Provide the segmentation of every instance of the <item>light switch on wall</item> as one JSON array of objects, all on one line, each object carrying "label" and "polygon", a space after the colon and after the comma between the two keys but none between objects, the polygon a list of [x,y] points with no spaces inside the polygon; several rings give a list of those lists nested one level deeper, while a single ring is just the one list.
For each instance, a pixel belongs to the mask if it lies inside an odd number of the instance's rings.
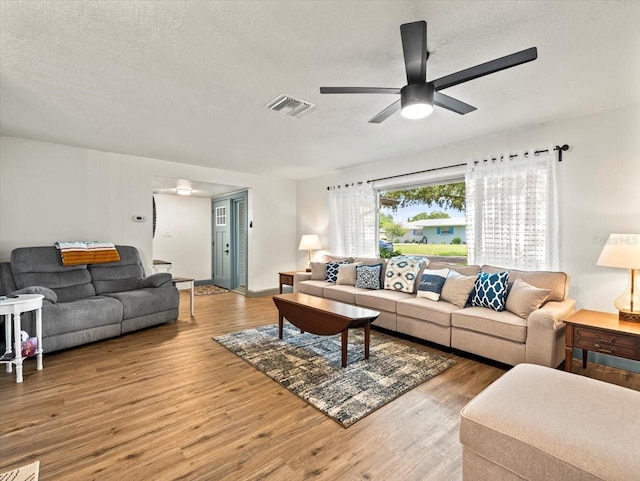
[{"label": "light switch on wall", "polygon": [[163,232],[162,235],[162,237],[172,237],[170,233],[171,232]]}]

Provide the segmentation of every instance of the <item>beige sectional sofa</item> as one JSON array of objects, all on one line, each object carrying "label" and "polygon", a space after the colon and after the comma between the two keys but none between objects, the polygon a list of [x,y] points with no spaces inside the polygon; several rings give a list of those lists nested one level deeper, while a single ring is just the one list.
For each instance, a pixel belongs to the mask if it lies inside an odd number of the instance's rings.
[{"label": "beige sectional sofa", "polygon": [[[564,359],[564,344],[565,326],[563,320],[575,311],[575,301],[568,298],[569,276],[562,272],[521,271],[490,266],[464,266],[426,261],[423,269],[435,270],[447,268],[466,276],[476,276],[480,271],[494,273],[507,270],[509,274],[509,286],[518,278],[530,285],[551,291],[545,303],[525,318],[506,310],[500,312],[484,307],[459,307],[443,300],[436,301],[420,297],[415,294],[386,289],[371,290],[312,278],[311,273],[296,273],[294,280],[294,291],[341,301],[347,303],[377,310],[381,313],[374,326],[401,333],[511,365],[530,363],[553,367],[557,367]],[[386,263],[384,259],[356,259],[348,261],[370,265],[383,263],[383,276]],[[325,256],[324,262],[333,261],[340,258]],[[416,287],[420,280],[422,270],[416,279]]]}]

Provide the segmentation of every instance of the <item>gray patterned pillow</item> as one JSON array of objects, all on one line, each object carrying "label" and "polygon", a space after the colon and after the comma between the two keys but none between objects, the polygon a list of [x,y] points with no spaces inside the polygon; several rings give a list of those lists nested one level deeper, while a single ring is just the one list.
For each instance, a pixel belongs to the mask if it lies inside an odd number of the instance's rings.
[{"label": "gray patterned pillow", "polygon": [[374,265],[364,265],[356,267],[356,278],[355,287],[370,289],[381,289],[380,278],[381,274],[382,264],[378,264]]}]

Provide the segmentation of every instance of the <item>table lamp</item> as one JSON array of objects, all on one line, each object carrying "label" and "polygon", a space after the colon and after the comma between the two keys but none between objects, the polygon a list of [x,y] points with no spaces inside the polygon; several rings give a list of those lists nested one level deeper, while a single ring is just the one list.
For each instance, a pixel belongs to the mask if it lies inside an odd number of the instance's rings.
[{"label": "table lamp", "polygon": [[302,237],[299,246],[299,250],[308,250],[308,264],[306,269],[307,273],[311,271],[310,267],[311,259],[311,250],[317,250],[321,249],[319,238],[317,235],[302,235]]},{"label": "table lamp", "polygon": [[624,293],[615,300],[614,305],[619,311],[619,319],[623,321],[640,322],[640,234],[611,234],[596,264],[600,266],[630,269],[630,279],[629,284]]}]

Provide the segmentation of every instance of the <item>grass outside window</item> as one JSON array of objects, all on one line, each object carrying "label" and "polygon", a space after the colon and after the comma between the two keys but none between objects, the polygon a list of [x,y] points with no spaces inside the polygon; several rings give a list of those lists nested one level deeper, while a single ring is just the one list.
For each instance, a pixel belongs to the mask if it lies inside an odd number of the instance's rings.
[{"label": "grass outside window", "polygon": [[394,250],[406,255],[457,256],[467,256],[467,246],[463,244],[458,245],[454,244],[429,244],[407,243],[394,243]]}]

